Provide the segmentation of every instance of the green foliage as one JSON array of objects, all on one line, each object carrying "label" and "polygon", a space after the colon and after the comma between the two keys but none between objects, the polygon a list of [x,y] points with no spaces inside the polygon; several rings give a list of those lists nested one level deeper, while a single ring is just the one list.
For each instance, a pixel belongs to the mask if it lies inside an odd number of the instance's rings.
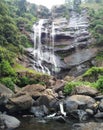
[{"label": "green foliage", "polygon": [[[0,62],[3,60],[8,60],[8,62],[12,64],[13,62],[13,60],[16,56],[16,54],[10,50],[10,52],[9,49],[10,49],[9,46],[7,50],[6,48],[0,46]],[[14,49],[13,51],[15,51]]]},{"label": "green foliage", "polygon": [[99,24],[97,24],[94,29],[97,33],[99,33],[103,34],[103,25]]},{"label": "green foliage", "polygon": [[30,84],[30,79],[28,77],[24,76],[19,78],[19,83],[17,84],[21,87],[23,87],[29,84]]},{"label": "green foliage", "polygon": [[[19,44],[20,44],[25,47],[25,46],[29,46],[30,43],[27,41],[26,41],[25,45],[24,43],[26,39],[27,40],[27,36],[26,35],[22,37],[20,32],[19,30],[21,26],[24,26],[24,29],[28,29],[26,30],[30,31],[32,26],[36,19],[36,16],[32,14],[31,13],[27,8],[31,8],[31,5],[27,4],[26,0],[16,0],[18,1],[12,0],[6,0],[8,1],[4,0],[5,1],[1,0],[0,3],[0,45],[7,47],[5,46],[9,44],[13,44],[16,45],[19,49]],[[27,6],[29,5],[30,7]]]},{"label": "green foliage", "polygon": [[[46,83],[41,80],[37,80],[39,79],[37,78],[41,76],[35,73],[35,75],[38,77],[35,79],[25,76],[20,78],[18,74],[15,70],[14,66],[15,62],[15,60],[21,53],[21,55],[24,54],[24,48],[26,47],[30,47],[31,45],[28,33],[25,31],[31,31],[31,28],[33,24],[37,19],[37,17],[36,17],[38,9],[37,10],[37,5],[28,3],[26,0],[0,0],[0,81],[8,87],[12,89],[13,89],[14,84],[20,85],[23,86],[28,84],[37,83],[44,84]],[[40,15],[42,15],[45,17],[48,13],[48,9],[43,6],[40,6],[41,10]],[[22,66],[21,71],[24,69]],[[26,70],[28,69],[26,68],[25,68]]]},{"label": "green foliage", "polygon": [[75,87],[83,86],[84,85],[88,85],[92,87],[94,87],[94,84],[89,82],[79,81],[74,81],[76,82],[73,81],[71,82],[66,83],[65,87],[64,88],[64,93],[67,94],[71,94],[71,93]]},{"label": "green foliage", "polygon": [[23,43],[25,47],[25,44],[28,40],[26,35],[22,34],[21,36],[20,34],[19,40],[20,38],[20,42],[23,46]]},{"label": "green foliage", "polygon": [[96,87],[99,91],[103,92],[103,76],[100,76],[96,83]]},{"label": "green foliage", "polygon": [[91,68],[85,72],[85,74],[83,76],[83,80],[86,81],[93,82],[97,81],[100,75],[103,75],[103,68],[101,67],[93,67]]},{"label": "green foliage", "polygon": [[26,0],[20,0],[16,1],[18,2],[18,13],[17,11],[18,15],[23,16],[23,15],[26,11]]},{"label": "green foliage", "polygon": [[4,37],[5,37],[8,43],[12,43],[15,44],[15,42],[17,39],[17,27],[15,25],[7,23],[8,24],[5,24],[3,32],[4,33]]},{"label": "green foliage", "polygon": [[0,0],[0,14],[3,15],[7,14],[8,13],[8,9],[5,4],[4,0]]},{"label": "green foliage", "polygon": [[102,50],[98,52],[96,58],[98,60],[103,60],[103,50]]},{"label": "green foliage", "polygon": [[45,85],[46,83],[45,82],[34,79],[31,78],[26,76],[22,76],[24,77],[18,77],[18,83],[17,81],[18,86],[23,87],[29,84],[31,85],[32,84],[38,84]]},{"label": "green foliage", "polygon": [[89,13],[88,11],[90,18],[89,16],[90,23],[90,27],[89,28],[93,37],[94,39],[95,37],[95,44],[94,45],[99,47],[103,46],[103,7],[102,9],[103,5],[103,0],[85,0],[86,4],[85,2],[83,6],[82,4],[82,7],[87,7],[89,11]]},{"label": "green foliage", "polygon": [[65,85],[64,89],[64,93],[67,94],[71,94],[72,90],[77,86],[79,86],[84,83],[80,82],[69,82]]},{"label": "green foliage", "polygon": [[6,60],[2,60],[0,64],[0,75],[5,76],[16,76],[16,72],[14,70],[11,66],[9,62]]},{"label": "green foliage", "polygon": [[[90,25],[90,29],[93,36],[96,40],[96,44],[95,45],[99,46],[103,46],[103,19],[102,21],[103,15],[103,9],[101,8],[96,10],[92,9],[92,11],[90,8],[89,15],[91,16],[90,19],[90,23],[91,21]],[[102,6],[100,5],[99,5],[100,7]]]},{"label": "green foliage", "polygon": [[14,85],[15,85],[13,81],[12,82],[12,78],[8,77],[7,77],[0,79],[0,82],[10,89],[13,90],[14,90]]}]

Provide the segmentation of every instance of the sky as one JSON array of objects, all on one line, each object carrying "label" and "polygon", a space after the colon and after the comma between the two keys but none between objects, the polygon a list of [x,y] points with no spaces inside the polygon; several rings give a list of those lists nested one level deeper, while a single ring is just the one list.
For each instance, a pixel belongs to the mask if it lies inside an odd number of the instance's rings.
[{"label": "sky", "polygon": [[65,0],[26,0],[29,2],[34,3],[39,5],[43,5],[49,8],[49,9],[54,5],[58,5],[63,4]]}]

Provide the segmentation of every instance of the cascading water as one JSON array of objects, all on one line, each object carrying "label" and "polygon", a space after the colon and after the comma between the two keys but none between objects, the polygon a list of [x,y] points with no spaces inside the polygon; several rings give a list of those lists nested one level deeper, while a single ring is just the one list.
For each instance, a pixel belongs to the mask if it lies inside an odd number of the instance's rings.
[{"label": "cascading water", "polygon": [[66,112],[64,111],[63,102],[61,102],[59,103],[60,109],[61,114],[65,117],[66,116]]},{"label": "cascading water", "polygon": [[[58,59],[57,58],[54,53],[54,49],[55,35],[55,26],[54,22],[52,23],[51,32],[50,37],[48,36],[48,32],[49,32],[48,28],[45,27],[44,24],[47,24],[48,20],[46,19],[41,19],[38,23],[33,26],[34,32],[34,48],[33,52],[34,58],[35,59],[34,62],[33,68],[38,71],[41,72],[46,73],[50,75],[53,71],[54,74],[54,72],[58,72],[59,71],[58,67],[57,62],[59,63]],[[49,47],[49,48],[50,49],[45,49],[43,44],[42,43],[42,33],[46,34],[45,35],[45,37],[46,41],[49,37],[50,38],[49,41],[51,42],[50,47],[48,46],[47,48]],[[46,45],[44,46],[46,47]]]},{"label": "cascading water", "polygon": [[[80,15],[76,12],[72,10],[70,13],[71,17],[70,16],[69,23],[67,20],[63,19],[57,20],[59,19],[53,19],[55,20],[51,21],[47,19],[42,19],[37,23],[34,26],[34,49],[32,55],[33,53],[33,64],[32,64],[34,69],[40,72],[46,73],[54,75],[54,74],[59,77],[60,75],[62,78],[62,74],[64,74],[68,73],[67,70],[70,71],[72,70],[72,66],[75,67],[78,72],[83,70],[84,68],[85,67],[81,65],[82,62],[83,64],[85,60],[82,60],[88,57],[82,54],[87,54],[88,50],[87,51],[87,47],[90,43],[90,36],[88,30],[88,26],[87,11],[85,10],[83,10]],[[91,57],[91,53],[89,56]],[[72,74],[71,71],[70,74]]]},{"label": "cascading water", "polygon": [[52,26],[52,31],[51,35],[52,39],[52,46],[53,48],[51,56],[52,55],[51,59],[52,57],[52,61],[54,64],[54,69],[58,67],[57,66],[56,59],[54,58],[56,58],[54,54],[54,48],[55,36],[55,23],[53,21]]},{"label": "cascading water", "polygon": [[41,34],[43,27],[44,20],[42,19],[41,19],[38,24],[33,26],[34,32],[34,48],[33,52],[34,58],[35,59],[34,62],[33,68],[38,71],[41,72],[45,73],[45,72],[49,74],[50,74],[50,72],[48,68],[42,65],[43,63],[42,62],[43,58],[42,47],[41,38]]}]

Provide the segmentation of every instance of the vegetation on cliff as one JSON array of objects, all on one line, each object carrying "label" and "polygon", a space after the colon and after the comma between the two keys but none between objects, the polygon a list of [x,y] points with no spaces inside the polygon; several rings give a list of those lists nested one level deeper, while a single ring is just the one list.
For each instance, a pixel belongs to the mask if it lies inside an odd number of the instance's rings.
[{"label": "vegetation on cliff", "polygon": [[[23,86],[29,84],[31,84],[34,79],[34,82],[32,83],[36,83],[41,82],[41,81],[36,78],[41,79],[42,74],[38,73],[33,70],[27,69],[23,66],[21,65],[20,64],[18,68],[17,59],[19,59],[19,56],[22,56],[24,52],[24,48],[32,46],[32,44],[28,36],[30,35],[28,35],[32,30],[32,26],[34,22],[39,18],[37,18],[38,12],[38,8],[42,8],[42,11],[44,12],[39,12],[39,16],[45,16],[45,12],[47,15],[49,12],[47,8],[43,6],[38,7],[37,5],[26,2],[26,0],[1,0],[0,3],[0,45],[0,82],[4,84],[8,87],[13,90],[14,89],[14,85],[16,84],[22,87]],[[29,80],[29,77],[23,76],[20,77],[18,71],[18,69],[30,73],[27,75],[34,75],[35,78],[31,80]],[[42,84],[44,83],[42,80],[42,83]],[[36,74],[37,76],[35,76]]]},{"label": "vegetation on cliff", "polygon": [[81,76],[82,78],[76,81],[69,82],[65,85],[64,89],[64,93],[66,94],[70,94],[75,87],[78,86],[85,85],[89,85],[89,86],[97,88],[99,91],[103,92],[103,68],[102,64],[100,64],[98,63],[102,63],[103,61],[103,21],[102,23],[103,19],[103,7],[102,9],[103,4],[103,0],[85,0],[81,5],[81,9],[84,8],[88,9],[88,16],[90,17],[88,17],[90,24],[89,29],[91,33],[93,40],[94,38],[93,43],[94,41],[93,46],[94,47],[98,48],[98,52],[96,58],[97,65],[99,64],[99,67],[98,66],[96,68],[96,66],[91,68],[87,71]]},{"label": "vegetation on cliff", "polygon": [[[36,83],[45,84],[48,82],[49,77],[48,75],[44,75],[40,73],[35,72],[34,70],[25,68],[24,66],[19,63],[17,65],[17,60],[18,60],[20,56],[24,54],[24,48],[32,46],[31,42],[28,36],[29,33],[32,32],[32,26],[34,22],[38,20],[38,18],[45,18],[49,16],[50,14],[49,10],[45,7],[44,6],[40,6],[38,7],[37,5],[26,2],[26,0],[1,0],[0,3],[0,55],[0,82],[8,87],[13,90],[15,85],[15,84],[21,87],[22,87],[28,84],[32,84]],[[94,46],[100,49],[99,50],[99,51],[96,58],[99,60],[103,60],[103,25],[102,21],[103,17],[103,10],[102,8],[103,2],[102,0],[98,1],[93,1],[95,0],[89,1],[89,0],[85,2],[87,3],[81,5],[81,8],[88,8],[89,11],[90,29],[92,36],[95,40],[94,41]],[[103,68],[94,67],[89,70],[83,75],[83,79],[79,82],[73,83],[74,82],[67,83],[64,89],[65,94],[66,93],[70,93],[73,87],[74,87],[81,84],[88,84],[86,83],[92,84],[90,85],[96,87],[101,91],[102,91],[103,85]],[[59,7],[65,11],[61,13],[63,14],[62,15],[68,18],[69,17],[68,12],[68,5],[65,6],[63,5]],[[61,12],[62,11],[58,9],[57,10],[60,14]],[[96,8],[91,8],[94,7]]]}]

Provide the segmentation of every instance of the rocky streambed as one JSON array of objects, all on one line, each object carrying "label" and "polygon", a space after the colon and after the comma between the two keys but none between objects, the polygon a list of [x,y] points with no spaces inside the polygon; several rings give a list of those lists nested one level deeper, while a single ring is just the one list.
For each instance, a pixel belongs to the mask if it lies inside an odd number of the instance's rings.
[{"label": "rocky streambed", "polygon": [[86,86],[84,85],[75,87],[71,93],[72,94],[66,95],[63,92],[64,86],[66,82],[65,80],[58,80],[54,78],[50,78],[49,80],[48,78],[48,85],[44,85],[36,84],[28,85],[20,89],[15,88],[15,93],[14,93],[5,87],[4,85],[0,84],[0,94],[1,92],[0,99],[0,112],[1,110],[0,119],[0,128],[2,129],[11,128],[9,129],[14,129],[18,127],[18,130],[30,129],[31,130],[34,128],[38,129],[56,129],[58,128],[64,130],[68,128],[71,130],[97,130],[95,129],[101,130],[103,125],[101,121],[102,121],[103,117],[103,95],[96,90],[95,88],[91,88],[90,86]]}]

